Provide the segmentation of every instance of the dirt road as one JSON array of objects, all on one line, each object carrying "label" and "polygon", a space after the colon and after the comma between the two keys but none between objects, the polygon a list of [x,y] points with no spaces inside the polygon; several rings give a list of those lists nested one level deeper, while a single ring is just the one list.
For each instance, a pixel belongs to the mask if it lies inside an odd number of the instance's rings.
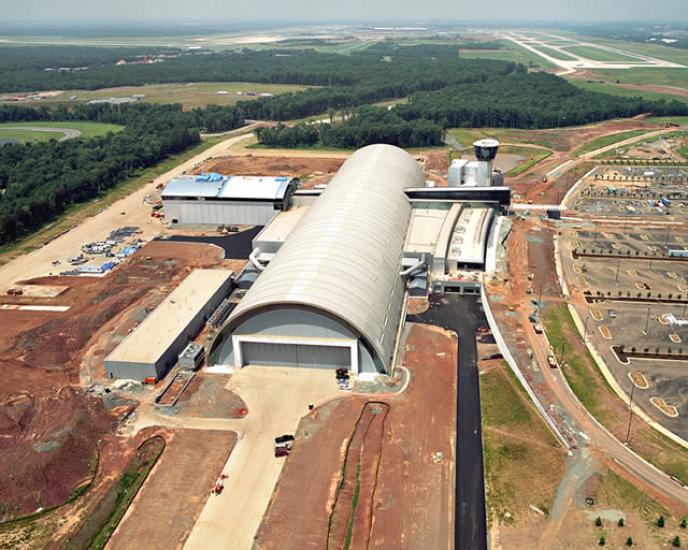
[{"label": "dirt road", "polygon": [[105,239],[111,230],[124,226],[138,226],[143,233],[139,237],[147,241],[160,232],[162,228],[162,222],[150,216],[150,207],[143,202],[145,196],[151,194],[158,184],[167,182],[170,178],[190,169],[197,163],[211,158],[228,154],[230,148],[241,141],[250,138],[251,134],[229,138],[174,168],[125,198],[115,203],[100,213],[42,247],[27,254],[19,257],[0,267],[0,290],[6,289],[12,286],[18,281],[46,275],[61,269],[52,265],[53,260],[60,259],[64,265],[67,258],[79,253],[81,245],[89,241]]}]

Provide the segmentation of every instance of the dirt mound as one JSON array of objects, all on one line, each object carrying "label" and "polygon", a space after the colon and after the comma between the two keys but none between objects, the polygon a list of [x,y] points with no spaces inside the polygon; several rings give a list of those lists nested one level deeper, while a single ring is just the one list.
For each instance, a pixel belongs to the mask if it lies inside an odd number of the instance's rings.
[{"label": "dirt mound", "polygon": [[40,397],[22,390],[5,398],[0,402],[0,454],[3,458],[0,468],[0,477],[4,480],[0,487],[0,502],[9,504],[0,510],[0,520],[32,512],[40,507],[48,507],[65,501],[76,487],[89,479],[97,463],[96,445],[100,434],[110,430],[113,426],[114,418],[107,413],[99,402],[86,396],[74,387],[63,387]]}]

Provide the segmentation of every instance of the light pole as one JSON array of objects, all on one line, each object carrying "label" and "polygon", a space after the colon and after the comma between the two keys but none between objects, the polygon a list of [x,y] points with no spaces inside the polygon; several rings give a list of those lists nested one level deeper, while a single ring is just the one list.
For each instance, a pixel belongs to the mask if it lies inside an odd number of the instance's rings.
[{"label": "light pole", "polygon": [[588,314],[585,320],[584,329],[584,342],[587,342],[587,332],[588,322],[590,319],[590,313],[588,310]]},{"label": "light pole", "polygon": [[633,397],[635,388],[635,384],[632,380],[632,384],[631,391],[629,401],[629,419],[626,437],[624,445],[628,445],[630,437],[631,426],[632,418],[632,409]]},{"label": "light pole", "polygon": [[647,335],[648,331],[649,320],[651,308],[652,307],[648,307],[646,319],[645,328],[643,332],[642,333],[643,335]]}]

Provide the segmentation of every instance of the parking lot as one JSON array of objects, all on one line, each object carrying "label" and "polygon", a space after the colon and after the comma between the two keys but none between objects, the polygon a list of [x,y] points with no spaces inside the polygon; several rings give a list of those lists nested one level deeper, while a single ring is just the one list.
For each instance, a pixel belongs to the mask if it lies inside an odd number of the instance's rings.
[{"label": "parking lot", "polygon": [[578,212],[602,216],[655,217],[663,218],[688,215],[688,168],[680,166],[671,167],[625,166],[601,166],[585,180],[574,206]]},{"label": "parking lot", "polygon": [[[634,385],[634,401],[658,421],[685,438],[688,433],[688,427],[683,419],[688,412],[688,378],[685,373],[688,356],[688,290],[688,263],[686,259],[668,257],[668,250],[688,248],[685,230],[679,225],[639,225],[635,222],[627,224],[567,225],[560,237],[562,268],[579,316],[583,320],[585,337],[601,355],[616,379],[629,395]],[[558,358],[565,357],[565,350],[557,350]]]}]

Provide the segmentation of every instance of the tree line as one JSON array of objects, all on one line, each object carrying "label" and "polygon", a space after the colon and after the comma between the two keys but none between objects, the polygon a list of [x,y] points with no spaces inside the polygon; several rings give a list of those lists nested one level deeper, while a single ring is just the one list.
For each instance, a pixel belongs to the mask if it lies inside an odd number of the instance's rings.
[{"label": "tree line", "polygon": [[60,120],[67,123],[71,120],[85,120],[125,125],[124,131],[94,138],[6,145],[0,148],[0,244],[8,244],[53,220],[71,205],[89,200],[110,189],[143,169],[152,166],[171,155],[179,153],[200,142],[200,126],[212,126],[222,120],[222,129],[240,126],[244,121],[234,109],[216,108],[185,113],[178,105],[129,104],[120,106],[100,105],[79,105],[72,108],[36,109],[13,106],[0,106],[0,121]]}]

